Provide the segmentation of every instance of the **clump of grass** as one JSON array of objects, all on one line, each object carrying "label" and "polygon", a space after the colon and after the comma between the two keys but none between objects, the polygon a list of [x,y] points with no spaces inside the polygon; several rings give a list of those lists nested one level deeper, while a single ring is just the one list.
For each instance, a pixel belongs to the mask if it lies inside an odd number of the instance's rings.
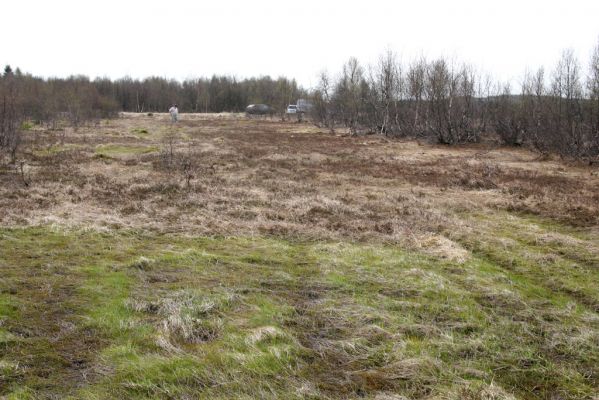
[{"label": "clump of grass", "polygon": [[158,148],[154,146],[128,146],[122,145],[113,144],[109,145],[101,145],[97,147],[95,151],[96,155],[108,157],[112,158],[119,157],[135,155],[139,155],[146,154],[158,151]]},{"label": "clump of grass", "polygon": [[46,146],[47,147],[32,150],[32,154],[38,157],[47,157],[56,156],[60,154],[64,155],[65,152],[77,150],[81,148],[81,146],[76,144],[65,144],[61,145],[55,144],[56,145]]},{"label": "clump of grass", "polygon": [[31,130],[35,126],[32,122],[28,121],[25,121],[21,124],[20,129],[23,131],[27,131]]},{"label": "clump of grass", "polygon": [[159,316],[158,328],[161,333],[158,340],[159,347],[171,349],[176,347],[170,343],[183,343],[196,344],[213,340],[219,336],[223,328],[222,313],[231,307],[238,301],[238,297],[231,293],[223,293],[208,295],[192,290],[183,290],[168,295],[155,301],[144,301],[129,299],[126,304],[129,308],[137,312],[142,312]]},{"label": "clump of grass", "polygon": [[92,157],[95,159],[103,161],[106,163],[109,163],[113,161],[114,159],[114,158],[104,153],[97,153]]},{"label": "clump of grass", "polygon": [[27,387],[19,387],[6,396],[2,399],[11,400],[35,400],[39,399],[39,397],[34,390]]},{"label": "clump of grass", "polygon": [[0,382],[9,380],[13,379],[22,373],[22,370],[18,363],[8,361],[0,359]]},{"label": "clump of grass", "polygon": [[151,269],[155,263],[155,260],[148,258],[144,256],[140,256],[135,260],[128,265],[130,269],[131,268],[138,269],[138,270],[147,271]]},{"label": "clump of grass", "polygon": [[456,390],[455,397],[456,399],[465,400],[516,400],[516,397],[506,391],[500,386],[494,383],[489,384],[479,383],[465,385]]},{"label": "clump of grass", "polygon": [[149,133],[148,129],[144,128],[135,128],[130,131],[134,134],[141,135],[145,135],[149,134]]},{"label": "clump of grass", "polygon": [[249,345],[255,345],[275,342],[280,339],[287,339],[288,336],[282,331],[276,327],[270,326],[265,326],[258,328],[254,329],[246,338],[246,343]]},{"label": "clump of grass", "polygon": [[17,341],[18,341],[18,337],[11,333],[4,330],[3,331],[0,327],[0,346],[4,346],[9,345]]},{"label": "clump of grass", "polygon": [[189,343],[200,343],[212,340],[218,336],[222,328],[222,321],[218,318],[208,318],[218,312],[219,306],[216,302],[211,299],[200,296],[192,292],[180,292],[161,300],[158,312],[163,318],[161,325],[161,329],[164,334],[178,341],[183,341]]}]

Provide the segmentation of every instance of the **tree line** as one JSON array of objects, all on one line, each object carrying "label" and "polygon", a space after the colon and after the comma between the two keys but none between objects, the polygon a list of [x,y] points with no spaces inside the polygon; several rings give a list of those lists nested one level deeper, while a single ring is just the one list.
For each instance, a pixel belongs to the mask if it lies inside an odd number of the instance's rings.
[{"label": "tree line", "polygon": [[336,77],[321,72],[318,84],[312,94],[314,122],[333,130],[338,126],[347,127],[352,134],[371,133],[408,137],[429,137],[444,145],[479,141],[483,135],[496,135],[506,145],[530,145],[544,153],[557,153],[565,157],[580,159],[592,159],[599,156],[599,42],[593,52],[587,66],[583,67],[571,49],[564,50],[555,67],[547,73],[543,68],[526,72],[519,88],[514,88],[508,83],[495,82],[492,78],[477,71],[473,66],[443,58],[431,60],[419,59],[407,64],[401,62],[393,52],[389,51],[380,57],[377,63],[366,68],[355,58],[350,58]]},{"label": "tree line", "polygon": [[101,95],[114,100],[121,111],[144,112],[163,112],[176,102],[181,112],[204,112],[208,113],[229,112],[242,112],[249,104],[258,103],[267,103],[282,113],[289,104],[305,93],[295,80],[282,77],[274,80],[269,76],[239,80],[235,77],[225,76],[214,76],[210,78],[187,79],[182,82],[158,77],[152,77],[141,80],[132,79],[127,77],[113,81],[107,78],[94,80],[92,83]]}]

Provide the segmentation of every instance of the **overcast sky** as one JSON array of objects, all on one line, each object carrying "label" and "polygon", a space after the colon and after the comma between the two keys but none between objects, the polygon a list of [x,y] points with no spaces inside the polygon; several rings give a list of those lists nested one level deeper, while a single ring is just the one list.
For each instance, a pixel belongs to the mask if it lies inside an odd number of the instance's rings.
[{"label": "overcast sky", "polygon": [[350,56],[355,56],[364,64],[375,62],[380,54],[391,48],[407,61],[423,55],[430,58],[442,55],[469,62],[503,80],[519,80],[526,67],[535,68],[542,65],[551,68],[564,48],[572,47],[586,68],[590,52],[599,39],[599,0],[507,0],[497,1],[475,0],[342,1],[332,0],[233,0],[197,1],[112,0],[48,1],[18,0],[3,3],[1,7],[0,40],[0,64],[11,64],[35,75],[48,76],[64,76],[78,74],[116,78],[126,75],[139,78],[154,75],[180,79],[217,74],[233,74],[240,77],[263,75],[294,77],[307,88],[315,83],[318,72],[325,69],[335,73]]}]

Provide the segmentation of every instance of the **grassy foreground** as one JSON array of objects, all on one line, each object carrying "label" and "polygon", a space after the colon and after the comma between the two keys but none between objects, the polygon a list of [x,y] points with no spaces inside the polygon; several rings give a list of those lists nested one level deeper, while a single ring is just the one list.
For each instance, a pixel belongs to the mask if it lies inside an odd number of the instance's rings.
[{"label": "grassy foreground", "polygon": [[282,399],[359,398],[383,399],[426,398],[451,399],[594,399],[599,387],[599,257],[595,251],[596,237],[536,218],[497,213],[493,215],[470,215],[486,228],[459,241],[472,255],[460,263],[383,244],[293,241],[265,237],[208,238],[118,230],[108,232],[58,229],[50,226],[0,229],[0,395],[7,399],[65,398]]}]

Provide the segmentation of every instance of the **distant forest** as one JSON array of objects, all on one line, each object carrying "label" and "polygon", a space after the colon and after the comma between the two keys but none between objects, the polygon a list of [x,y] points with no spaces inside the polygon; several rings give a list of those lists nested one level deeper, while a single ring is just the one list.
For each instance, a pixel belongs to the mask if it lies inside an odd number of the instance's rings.
[{"label": "distant forest", "polygon": [[172,104],[177,103],[181,112],[242,112],[250,103],[265,103],[281,109],[305,93],[294,80],[282,77],[275,80],[268,76],[240,80],[230,76],[217,76],[180,81],[158,77],[150,77],[142,80],[126,77],[119,79],[98,78],[91,80],[85,76],[77,75],[66,78],[56,78],[44,79],[23,73],[18,69],[14,71],[8,65],[4,71],[4,81],[11,81],[23,101],[22,110],[28,116],[35,119],[44,120],[52,113],[57,112],[71,113],[80,110],[103,117],[115,111],[140,112],[166,112]]},{"label": "distant forest", "polygon": [[241,112],[251,103],[269,104],[278,113],[284,113],[287,105],[292,104],[299,98],[306,98],[312,101],[311,121],[332,131],[342,127],[352,134],[382,134],[392,137],[425,137],[444,144],[476,142],[486,135],[496,137],[505,145],[528,145],[543,153],[556,153],[569,158],[595,160],[599,157],[599,42],[587,62],[581,63],[571,50],[564,50],[552,70],[529,70],[523,75],[520,87],[513,87],[477,70],[474,66],[442,58],[432,60],[420,59],[404,64],[391,50],[382,55],[376,63],[364,67],[356,58],[350,58],[338,74],[321,73],[317,86],[308,90],[301,87],[292,79],[263,77],[240,80],[229,76],[218,76],[180,81],[158,77],[152,77],[140,80],[128,78],[114,80],[102,78],[92,80],[84,76],[42,79],[6,66],[0,78],[0,151],[8,152],[14,158],[21,139],[20,130],[24,120],[54,128],[58,121],[69,123],[76,128],[86,122],[117,116],[119,111],[142,112],[166,112],[172,103],[177,103],[181,112]]}]

